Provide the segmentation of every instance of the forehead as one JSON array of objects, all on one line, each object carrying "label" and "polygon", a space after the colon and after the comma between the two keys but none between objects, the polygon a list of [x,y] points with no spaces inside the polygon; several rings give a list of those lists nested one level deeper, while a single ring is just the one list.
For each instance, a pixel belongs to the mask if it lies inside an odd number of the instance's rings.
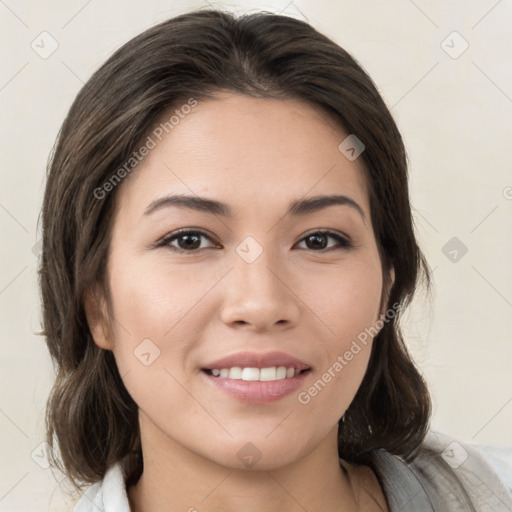
[{"label": "forehead", "polygon": [[179,104],[161,116],[150,135],[155,145],[118,192],[121,208],[135,215],[142,215],[146,207],[158,197],[171,193],[207,196],[232,204],[234,211],[278,212],[300,197],[328,194],[344,194],[356,200],[365,212],[369,211],[365,172],[361,158],[350,162],[337,147],[349,135],[321,110],[301,101],[255,98],[240,94],[220,93],[213,99],[198,101],[194,108],[180,111]]}]

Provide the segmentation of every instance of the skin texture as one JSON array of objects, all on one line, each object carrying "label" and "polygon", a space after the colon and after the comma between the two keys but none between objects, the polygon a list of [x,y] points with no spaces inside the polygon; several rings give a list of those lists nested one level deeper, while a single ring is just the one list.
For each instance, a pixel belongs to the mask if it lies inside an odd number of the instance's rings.
[{"label": "skin texture", "polygon": [[[307,404],[300,403],[296,396],[310,387],[349,348],[358,335],[379,319],[383,279],[381,265],[371,222],[369,201],[361,161],[349,161],[337,147],[348,135],[314,108],[300,101],[251,98],[243,95],[222,93],[215,100],[201,101],[148,155],[133,174],[119,186],[107,272],[114,319],[111,331],[95,312],[93,299],[87,301],[86,310],[96,345],[113,352],[125,385],[138,406],[145,471],[137,484],[128,490],[133,512],[160,512],[177,510],[266,512],[386,510],[386,502],[373,471],[348,465],[349,477],[341,471],[337,451],[337,423],[354,397],[367,368],[372,340]],[[312,369],[300,389],[277,401],[264,404],[245,404],[208,385],[201,370],[210,361],[245,350],[257,352],[283,351],[307,363]],[[197,195],[227,203],[233,211],[232,219],[173,206],[143,215],[150,202],[169,194]],[[350,196],[363,210],[365,220],[355,208],[338,204],[300,216],[285,215],[289,204],[298,199],[334,194]],[[187,253],[173,252],[172,247],[189,247],[182,237],[156,248],[165,236],[185,227],[206,233]],[[263,252],[250,264],[235,250],[250,235]],[[327,249],[306,236],[327,229],[349,239],[354,246],[348,249],[329,236],[320,236]],[[261,458],[249,469],[236,453],[250,441]],[[145,365],[133,354],[144,339],[149,339],[150,365]]]}]

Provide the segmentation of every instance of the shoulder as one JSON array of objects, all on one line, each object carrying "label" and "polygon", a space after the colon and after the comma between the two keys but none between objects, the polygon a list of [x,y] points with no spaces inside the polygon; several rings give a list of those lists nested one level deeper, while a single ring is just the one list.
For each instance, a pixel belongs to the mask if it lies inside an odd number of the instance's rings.
[{"label": "shoulder", "polygon": [[102,480],[90,486],[84,493],[81,498],[74,507],[72,512],[130,512],[130,508],[126,490],[125,477],[126,477],[122,463],[119,462],[109,468]]},{"label": "shoulder", "polygon": [[507,447],[501,446],[499,447],[473,444],[475,445],[471,445],[479,451],[493,468],[507,487],[512,494],[512,446]]},{"label": "shoulder", "polygon": [[[425,475],[432,482],[431,486],[438,492],[444,492],[452,496],[451,500],[466,498],[469,502],[479,506],[478,510],[499,511],[512,510],[512,481],[506,479],[506,472],[510,476],[512,465],[510,456],[507,463],[506,451],[498,448],[483,447],[459,440],[441,432],[430,431],[424,442],[419,456],[413,463],[413,467],[418,469],[420,475]],[[499,470],[498,465],[503,466],[503,471]],[[494,453],[493,458],[489,457],[490,452]]]},{"label": "shoulder", "polygon": [[[510,477],[512,462],[509,449],[489,449],[458,440],[444,433],[430,430],[414,460],[407,464],[400,458],[390,454],[384,450],[377,450],[374,459],[375,470],[381,479],[388,500],[395,505],[391,510],[399,510],[399,506],[409,500],[419,505],[409,510],[428,511],[448,510],[452,512],[468,510],[468,506],[478,512],[512,511],[512,495]],[[492,452],[492,458],[488,455]]]}]

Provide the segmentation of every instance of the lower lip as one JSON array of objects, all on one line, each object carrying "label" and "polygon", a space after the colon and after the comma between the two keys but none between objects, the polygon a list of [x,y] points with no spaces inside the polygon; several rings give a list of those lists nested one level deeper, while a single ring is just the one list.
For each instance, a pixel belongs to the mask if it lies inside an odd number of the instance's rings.
[{"label": "lower lip", "polygon": [[206,378],[207,382],[224,392],[242,402],[260,404],[272,402],[279,400],[297,390],[302,384],[304,380],[309,374],[311,370],[307,370],[291,378],[287,378],[273,381],[246,381],[239,379],[233,379],[217,377],[210,375],[204,371],[200,373]]}]

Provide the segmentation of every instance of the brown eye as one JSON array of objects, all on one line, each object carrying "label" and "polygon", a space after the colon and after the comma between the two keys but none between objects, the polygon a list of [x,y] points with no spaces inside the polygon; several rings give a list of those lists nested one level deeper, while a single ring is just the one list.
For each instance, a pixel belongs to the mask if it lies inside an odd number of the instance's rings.
[{"label": "brown eye", "polygon": [[200,231],[184,230],[177,233],[172,234],[162,240],[162,242],[158,245],[167,247],[174,251],[183,253],[188,252],[197,252],[208,247],[203,245],[202,243],[204,239],[211,241],[211,237]]},{"label": "brown eye", "polygon": [[[318,232],[311,233],[302,239],[301,243],[305,242],[307,249],[313,250],[316,252],[339,248],[349,248],[353,246],[350,241],[344,237],[334,232],[328,231],[316,231]],[[329,244],[329,239],[333,239],[336,243],[334,246]]]}]

